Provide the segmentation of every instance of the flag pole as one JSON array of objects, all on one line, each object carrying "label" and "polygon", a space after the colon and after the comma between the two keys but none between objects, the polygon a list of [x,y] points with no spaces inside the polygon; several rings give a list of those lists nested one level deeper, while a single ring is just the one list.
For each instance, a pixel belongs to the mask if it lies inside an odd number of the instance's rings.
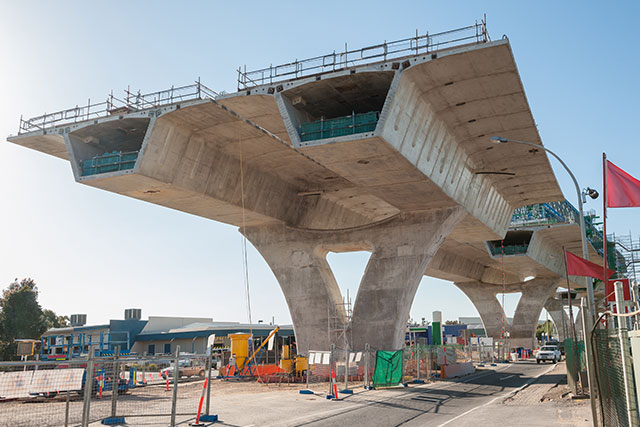
[{"label": "flag pole", "polygon": [[603,276],[606,290],[606,285],[609,277],[607,274],[608,263],[607,254],[607,230],[606,226],[607,220],[607,202],[608,198],[607,191],[607,164],[606,155],[603,151],[603,255],[604,259],[603,268],[604,273]]},{"label": "flag pole", "polygon": [[564,246],[562,246],[566,280],[568,292],[568,300],[570,320],[572,328],[572,337],[575,344],[577,335],[576,333],[574,320],[572,307],[571,288],[568,272],[568,267],[567,263],[566,250]]},{"label": "flag pole", "polygon": [[[562,245],[563,256],[565,271],[565,275],[567,286],[567,291],[569,310],[569,314],[572,334],[571,345],[571,349],[569,350],[573,356],[574,361],[573,366],[574,368],[571,373],[567,372],[568,376],[572,377],[573,388],[572,392],[576,395],[578,394],[578,389],[576,381],[578,377],[577,368],[577,364],[579,360],[578,356],[577,337],[572,307],[571,288],[568,272],[568,266],[565,247]],[[585,326],[583,325],[583,330]]]}]

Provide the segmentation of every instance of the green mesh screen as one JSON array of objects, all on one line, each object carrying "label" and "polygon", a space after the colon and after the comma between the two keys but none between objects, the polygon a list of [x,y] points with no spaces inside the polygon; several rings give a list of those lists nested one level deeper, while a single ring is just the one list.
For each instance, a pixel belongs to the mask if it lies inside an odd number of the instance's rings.
[{"label": "green mesh screen", "polygon": [[400,384],[402,381],[402,367],[403,361],[402,350],[398,351],[377,351],[376,353],[375,368],[372,380],[373,380],[373,387],[386,386],[394,386]]}]

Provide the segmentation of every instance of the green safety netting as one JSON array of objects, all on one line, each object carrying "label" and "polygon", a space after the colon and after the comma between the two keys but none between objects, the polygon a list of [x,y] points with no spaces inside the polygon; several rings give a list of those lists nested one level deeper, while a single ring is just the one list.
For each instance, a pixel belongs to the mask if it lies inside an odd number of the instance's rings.
[{"label": "green safety netting", "polygon": [[578,372],[586,370],[586,364],[585,345],[584,341],[578,341],[576,344],[571,338],[567,338],[564,342],[566,364],[568,371],[575,372],[576,377]]},{"label": "green safety netting", "polygon": [[402,349],[398,351],[376,351],[375,368],[372,379],[374,387],[387,386],[394,386],[400,384],[402,381],[402,374],[403,354]]}]

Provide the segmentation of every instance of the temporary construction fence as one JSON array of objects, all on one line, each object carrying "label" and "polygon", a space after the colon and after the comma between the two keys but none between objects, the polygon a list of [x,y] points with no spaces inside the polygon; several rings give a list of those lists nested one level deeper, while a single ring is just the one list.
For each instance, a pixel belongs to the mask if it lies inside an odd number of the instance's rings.
[{"label": "temporary construction fence", "polygon": [[569,386],[572,390],[578,390],[578,381],[583,385],[587,383],[586,374],[586,354],[585,343],[581,340],[575,341],[568,337],[564,342],[565,357],[566,363],[567,379]]},{"label": "temporary construction fence", "polygon": [[132,418],[145,417],[150,418],[151,423],[171,425],[197,417],[201,396],[207,397],[201,413],[208,413],[210,397],[211,358],[204,355],[185,355],[178,352],[173,356],[131,356],[91,357],[67,361],[45,362],[0,362],[0,426],[86,426],[91,423],[120,424]]},{"label": "temporary construction fence", "polygon": [[367,367],[370,362],[367,358],[367,351],[351,351],[332,347],[331,351],[310,350],[308,354],[308,370],[305,374],[305,379],[310,388],[317,388],[320,383],[328,385],[327,391],[329,395],[335,395],[335,391],[346,393],[350,393],[352,384],[362,382],[367,374]]},{"label": "temporary construction fence", "polygon": [[637,398],[638,396],[634,380],[634,374],[639,376],[640,372],[633,372],[630,343],[627,329],[598,329],[594,331],[593,342],[596,364],[596,373],[595,377],[599,394],[601,420],[605,426],[635,426],[639,425]]},{"label": "temporary construction fence", "polygon": [[434,377],[439,377],[442,365],[471,362],[486,363],[497,361],[498,355],[506,352],[500,345],[474,347],[470,346],[456,345],[441,346],[416,344],[396,350],[377,350],[366,345],[364,351],[347,351],[333,347],[331,351],[309,350],[308,355],[309,370],[305,379],[310,389],[317,390],[321,383],[326,385],[328,394],[333,395],[336,391],[349,393],[350,386],[362,382],[363,386],[369,388],[396,386],[404,383],[425,381]]}]

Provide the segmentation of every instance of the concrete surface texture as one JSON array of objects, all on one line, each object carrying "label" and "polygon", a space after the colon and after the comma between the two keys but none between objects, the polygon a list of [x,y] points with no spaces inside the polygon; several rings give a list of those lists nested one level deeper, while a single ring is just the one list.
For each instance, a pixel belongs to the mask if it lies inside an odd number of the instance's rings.
[{"label": "concrete surface texture", "polygon": [[412,302],[427,265],[448,233],[464,215],[463,208],[446,208],[423,212],[405,213],[376,225],[338,232],[299,230],[276,225],[269,227],[262,226],[240,229],[260,252],[269,264],[281,285],[289,307],[295,329],[298,348],[327,349],[336,338],[328,325],[332,324],[331,317],[337,318],[338,324],[347,324],[345,309],[338,286],[325,257],[330,250],[335,252],[361,250],[371,251],[372,255],[368,263],[358,291],[348,332],[348,339],[353,350],[363,350],[366,343],[375,349],[396,349],[402,347],[407,320]]},{"label": "concrete surface texture", "polygon": [[[186,101],[140,110],[131,109],[96,119],[10,136],[9,141],[59,157],[68,158],[77,182],[240,227],[272,267],[289,305],[300,348],[328,345],[327,318],[341,297],[325,258],[327,251],[369,250],[373,253],[355,301],[351,338],[357,349],[368,343],[380,348],[398,348],[402,342],[404,325],[422,273],[458,282],[499,285],[505,277],[509,284],[533,290],[521,309],[521,322],[528,322],[547,299],[547,287],[521,284],[528,274],[548,281],[558,276],[558,242],[575,243],[576,231],[560,239],[546,238],[541,231],[526,257],[502,257],[503,269],[487,250],[486,241],[505,238],[514,207],[562,199],[562,194],[545,153],[517,144],[493,145],[488,138],[493,135],[541,143],[507,39],[492,42],[459,47],[427,55],[414,55],[400,63],[391,61],[355,67],[216,97]],[[300,123],[370,111],[380,111],[375,131],[303,142],[299,132]],[[113,150],[139,152],[133,169],[82,176],[82,161]],[[476,306],[481,307],[483,296],[476,296]],[[494,324],[482,307],[487,324]]]}]

